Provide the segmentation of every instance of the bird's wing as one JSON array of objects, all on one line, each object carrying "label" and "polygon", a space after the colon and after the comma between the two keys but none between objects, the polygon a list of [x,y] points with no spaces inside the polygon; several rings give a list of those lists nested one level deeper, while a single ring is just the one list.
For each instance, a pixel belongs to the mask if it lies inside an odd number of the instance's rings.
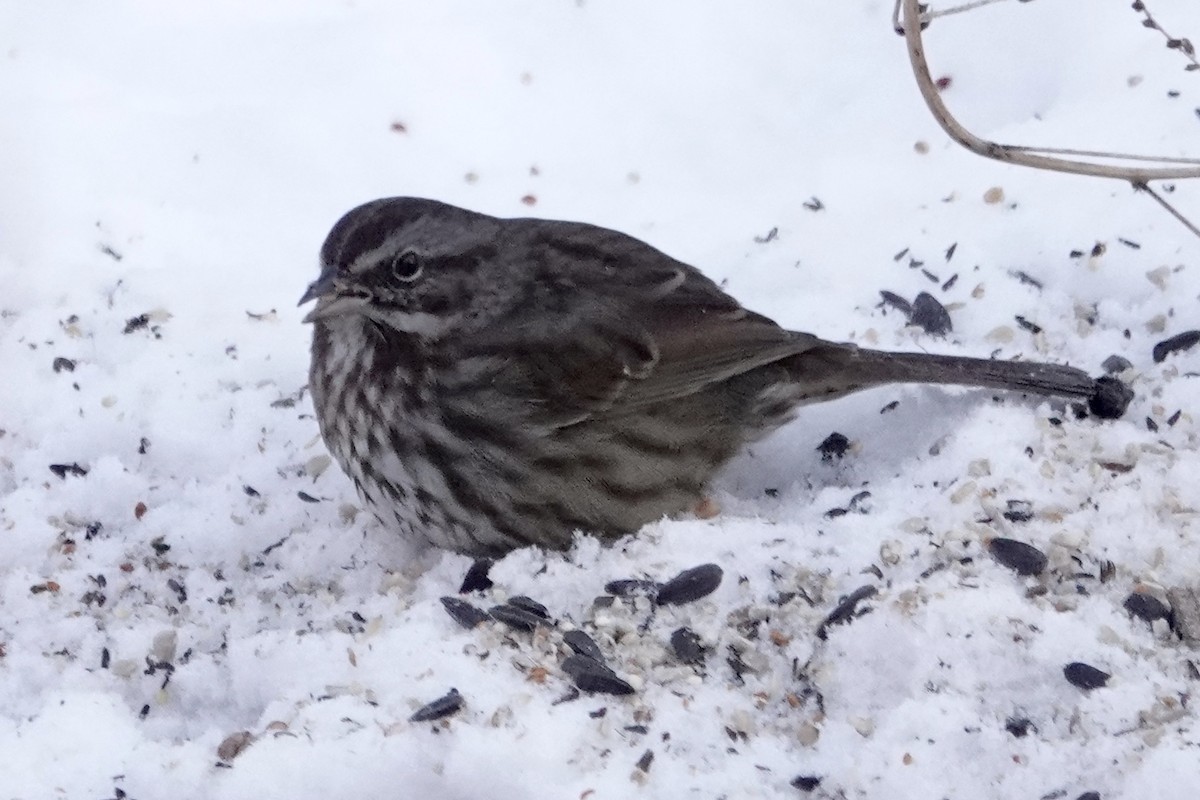
[{"label": "bird's wing", "polygon": [[599,414],[622,414],[687,396],[734,376],[806,350],[822,342],[814,336],[785,330],[765,317],[749,312],[700,272],[636,240],[611,231],[566,223],[539,239],[545,246],[540,258],[553,264],[544,274],[560,281],[564,270],[553,266],[554,259],[570,258],[576,302],[531,311],[526,321],[477,336],[473,348],[494,358],[490,387],[504,402],[518,401],[531,422],[560,428]]},{"label": "bird's wing", "polygon": [[646,333],[657,347],[658,359],[640,380],[628,384],[613,404],[612,410],[618,413],[692,394],[743,373],[805,351],[822,342],[814,336],[785,330],[766,318],[740,308],[734,311],[702,313],[688,308],[667,308],[650,320]]}]

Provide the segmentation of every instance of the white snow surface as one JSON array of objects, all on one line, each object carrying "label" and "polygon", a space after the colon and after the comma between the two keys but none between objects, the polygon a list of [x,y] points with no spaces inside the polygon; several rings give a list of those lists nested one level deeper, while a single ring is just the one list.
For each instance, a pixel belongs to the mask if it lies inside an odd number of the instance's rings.
[{"label": "white snow surface", "polygon": [[[1151,625],[1126,613],[1124,599],[1198,581],[1197,349],[1152,360],[1154,343],[1197,326],[1200,242],[1150,200],[1119,182],[1029,170],[979,158],[947,140],[922,104],[885,0],[827,2],[234,0],[63,2],[0,5],[0,743],[0,798],[876,798],[1195,798],[1200,792],[1197,656],[1161,620]],[[1136,398],[1123,420],[1079,419],[1063,404],[979,391],[894,386],[816,407],[736,461],[712,487],[716,518],[664,520],[611,545],[580,535],[569,552],[516,551],[492,567],[493,589],[462,597],[484,609],[519,594],[543,602],[559,625],[522,634],[493,621],[465,631],[438,601],[457,592],[471,560],[408,545],[357,508],[352,485],[327,458],[306,393],[309,334],[294,303],[316,274],[316,250],[338,215],[362,201],[388,195],[428,196],[496,215],[574,219],[618,228],[704,270],[748,306],[790,327],[875,347],[1068,362],[1098,375],[1108,355],[1127,357]],[[944,99],[975,132],[1004,142],[1200,155],[1200,75],[1122,0],[1005,3],[936,21],[926,34],[934,74],[951,78]],[[725,570],[715,594],[654,612],[645,598],[594,606],[608,580],[668,577],[709,561]],[[574,626],[590,633],[634,695],[571,694],[561,635]],[[928,290],[950,309],[955,331],[933,339],[878,302],[884,288],[909,298]],[[988,555],[994,536],[1029,542],[1050,558],[1042,575],[1023,578]],[[1200,37],[1200,6],[1192,0],[1152,0],[1151,9],[1172,35]],[[703,666],[681,664],[667,642],[684,625],[709,648]],[[466,705],[439,722],[408,720],[454,686]],[[874,586],[851,621],[816,632],[844,595]],[[1085,692],[1063,677],[1072,661],[1112,674],[1106,686]],[[853,441],[843,460],[824,463],[814,448],[834,430]],[[1182,181],[1170,198],[1197,216],[1197,189]],[[1033,519],[1007,520],[1008,500],[1028,501]]]}]

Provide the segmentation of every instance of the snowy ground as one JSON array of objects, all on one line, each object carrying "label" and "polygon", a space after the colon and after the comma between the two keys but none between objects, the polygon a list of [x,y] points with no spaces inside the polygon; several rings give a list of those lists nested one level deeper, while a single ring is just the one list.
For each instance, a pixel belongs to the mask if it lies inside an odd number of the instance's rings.
[{"label": "snowy ground", "polygon": [[[1129,617],[1125,597],[1195,583],[1200,561],[1196,349],[1153,362],[1154,343],[1197,326],[1199,240],[1125,185],[985,162],[949,143],[923,108],[884,0],[777,2],[157,2],[9,2],[0,7],[0,712],[0,798],[693,798],[798,797],[1195,798],[1200,782],[1197,657],[1165,625]],[[304,389],[308,333],[294,304],[315,273],[315,251],[339,213],[368,198],[425,195],[495,214],[579,219],[622,229],[704,269],[748,305],[792,327],[884,347],[1072,362],[1098,375],[1110,354],[1128,358],[1137,397],[1124,419],[1106,424],[1044,401],[899,386],[816,408],[733,465],[714,489],[719,517],[659,522],[610,548],[583,537],[568,554],[518,551],[492,567],[494,589],[464,598],[483,608],[523,593],[545,604],[560,625],[529,635],[492,623],[465,631],[443,611],[471,563],[460,556],[415,552],[355,509],[351,485],[326,459]],[[1198,155],[1200,76],[1122,1],[1041,0],[995,6],[934,23],[929,55],[951,106],[977,132],[1006,141]],[[710,561],[726,576],[714,595],[650,613],[646,599],[593,605],[613,578],[665,578]],[[561,633],[585,629],[635,695],[570,694]],[[907,297],[929,290],[951,309],[955,332],[933,340],[877,306],[882,288]],[[996,536],[1030,542],[1050,558],[1040,577],[1021,577],[987,554]],[[1200,37],[1200,7],[1192,0],[1154,0],[1152,10],[1174,35]],[[840,598],[865,585],[877,590],[851,622],[815,634]],[[466,706],[442,722],[409,722],[411,714],[456,687]],[[685,625],[709,648],[702,665],[681,664],[667,640]],[[1106,686],[1084,692],[1063,677],[1072,661],[1112,674]],[[854,442],[843,460],[823,464],[814,447],[836,429]],[[1172,196],[1196,217],[1200,194],[1184,182]],[[843,516],[827,515],[866,488],[871,496]]]}]

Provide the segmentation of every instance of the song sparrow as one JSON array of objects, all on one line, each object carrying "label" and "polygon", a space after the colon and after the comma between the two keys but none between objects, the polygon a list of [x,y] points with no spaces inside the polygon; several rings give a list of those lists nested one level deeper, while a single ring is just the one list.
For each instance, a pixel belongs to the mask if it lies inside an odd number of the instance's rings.
[{"label": "song sparrow", "polygon": [[627,235],[586,224],[530,219],[498,219],[430,200],[392,197],[361,205],[336,223],[321,250],[321,272],[300,302],[318,301],[304,321],[314,323],[310,385],[322,437],[367,504],[385,525],[438,546],[475,555],[496,555],[524,545],[565,548],[576,530],[614,537],[695,505],[712,473],[745,445],[788,421],[798,406],[893,382],[956,384],[1092,399],[1098,384],[1081,370],[1065,366],[868,350],[784,329],[765,317],[746,310],[697,270]]}]

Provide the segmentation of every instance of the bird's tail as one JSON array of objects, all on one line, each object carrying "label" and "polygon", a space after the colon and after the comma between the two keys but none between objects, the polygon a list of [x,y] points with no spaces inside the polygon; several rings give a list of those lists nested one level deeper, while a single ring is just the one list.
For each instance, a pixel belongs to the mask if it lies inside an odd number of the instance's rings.
[{"label": "bird's tail", "polygon": [[788,359],[787,365],[802,393],[801,402],[812,402],[841,396],[872,387],[895,383],[925,383],[970,386],[1087,400],[1096,394],[1097,384],[1086,372],[1074,367],[1036,362],[1008,361],[908,352],[887,352],[841,345],[815,347]]}]

